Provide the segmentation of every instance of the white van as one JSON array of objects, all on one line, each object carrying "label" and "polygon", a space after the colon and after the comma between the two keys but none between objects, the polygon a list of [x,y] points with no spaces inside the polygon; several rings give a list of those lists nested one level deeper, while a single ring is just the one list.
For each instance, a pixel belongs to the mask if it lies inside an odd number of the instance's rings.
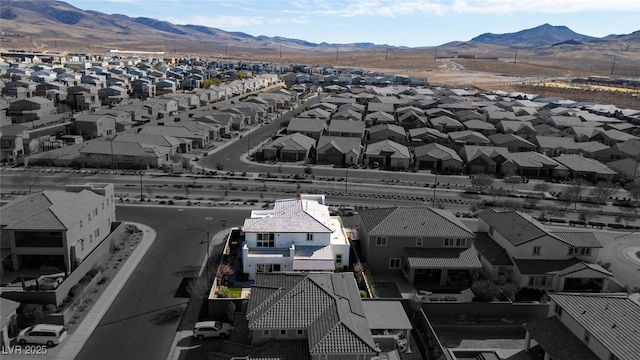
[{"label": "white van", "polygon": [[352,216],[357,214],[357,212],[354,207],[350,206],[340,207],[340,214],[343,216]]},{"label": "white van", "polygon": [[16,338],[17,342],[22,345],[29,343],[34,344],[44,344],[48,346],[52,346],[60,344],[65,339],[67,335],[66,329],[62,325],[44,324],[39,324],[23,329]]}]

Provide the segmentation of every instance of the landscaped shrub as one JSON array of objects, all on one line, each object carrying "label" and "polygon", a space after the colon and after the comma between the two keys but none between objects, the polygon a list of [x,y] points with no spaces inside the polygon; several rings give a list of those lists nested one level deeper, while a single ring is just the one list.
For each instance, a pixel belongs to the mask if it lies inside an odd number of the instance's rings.
[{"label": "landscaped shrub", "polygon": [[21,318],[20,325],[26,327],[41,322],[43,318],[43,308],[42,304],[27,304],[23,306],[22,312],[20,318]]},{"label": "landscaped shrub", "polygon": [[481,280],[473,283],[471,289],[475,296],[474,301],[482,301],[484,302],[491,301],[495,298],[500,294],[500,290],[498,286],[493,282],[489,280]]},{"label": "landscaped shrub", "polygon": [[230,292],[228,288],[224,286],[222,286],[216,293],[217,297],[220,298],[229,298]]},{"label": "landscaped shrub", "polygon": [[87,274],[86,274],[79,280],[78,284],[86,285],[91,282],[91,281],[93,277],[91,275]]},{"label": "landscaped shrub", "polygon": [[360,290],[359,293],[361,298],[368,298],[368,295],[366,291],[364,290]]},{"label": "landscaped shrub", "polygon": [[55,312],[57,308],[54,304],[47,304],[44,309],[44,314],[50,314]]},{"label": "landscaped shrub", "polygon": [[87,275],[88,275],[92,278],[96,276],[100,271],[99,269],[94,268],[90,269],[87,273]]}]

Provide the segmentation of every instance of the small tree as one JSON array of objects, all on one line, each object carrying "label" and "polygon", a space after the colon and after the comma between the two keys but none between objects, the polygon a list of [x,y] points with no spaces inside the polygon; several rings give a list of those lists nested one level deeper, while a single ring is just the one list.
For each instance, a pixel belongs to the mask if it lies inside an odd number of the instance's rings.
[{"label": "small tree", "polygon": [[12,183],[21,187],[27,190],[30,195],[33,190],[33,188],[41,182],[43,178],[39,175],[34,172],[30,171],[23,171],[10,178]]},{"label": "small tree", "polygon": [[304,170],[305,174],[310,175],[313,173],[313,168],[311,166],[307,165],[308,166],[305,166]]},{"label": "small tree", "polygon": [[207,295],[210,289],[210,284],[206,276],[200,276],[195,278],[189,282],[186,288],[187,293],[192,297],[201,298]]},{"label": "small tree", "polygon": [[566,201],[574,204],[574,210],[576,210],[577,204],[581,197],[581,195],[584,190],[586,184],[583,179],[578,179],[573,181],[563,194],[562,194]]},{"label": "small tree", "polygon": [[492,186],[494,181],[494,178],[488,175],[484,174],[480,174],[475,176],[471,179],[471,183],[472,185],[480,190],[483,190],[487,188]]},{"label": "small tree", "polygon": [[500,289],[494,282],[487,280],[482,280],[472,283],[471,289],[474,294],[477,301],[482,301],[484,302],[491,301],[495,298],[500,294]]},{"label": "small tree", "polygon": [[232,265],[225,262],[226,263],[221,263],[218,269],[217,278],[223,283],[224,283],[233,275],[235,271]]},{"label": "small tree", "polygon": [[353,265],[353,269],[354,275],[358,283],[361,287],[364,287],[366,283],[365,280],[366,264],[363,263],[359,261]]},{"label": "small tree", "polygon": [[602,209],[602,205],[605,205],[610,196],[615,193],[616,190],[614,186],[611,182],[598,182],[594,187],[591,192],[591,194]]}]

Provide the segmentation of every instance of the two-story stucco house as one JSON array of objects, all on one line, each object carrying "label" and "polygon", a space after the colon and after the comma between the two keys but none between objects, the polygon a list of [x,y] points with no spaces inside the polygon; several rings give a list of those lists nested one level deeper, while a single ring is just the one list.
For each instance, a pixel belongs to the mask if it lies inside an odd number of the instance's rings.
[{"label": "two-story stucco house", "polygon": [[500,211],[493,209],[488,209],[479,213],[478,234],[476,241],[476,247],[480,253],[485,270],[494,277],[504,276],[507,281],[513,282],[519,287],[531,287],[556,291],[598,291],[607,289],[608,281],[613,275],[596,263],[601,245],[592,232],[552,232],[542,224],[529,215],[514,211]]},{"label": "two-story stucco house", "polygon": [[249,279],[254,279],[257,273],[288,271],[333,271],[337,268],[346,268],[349,264],[350,244],[339,217],[330,216],[328,206],[325,205],[324,195],[301,195],[297,199],[276,200],[273,210],[253,210],[250,218],[245,219],[242,229],[245,235],[245,241],[242,248],[243,272],[249,274]]},{"label": "two-story stucco house", "polygon": [[111,230],[111,224],[115,219],[114,185],[104,183],[88,183],[83,185],[67,185],[64,191],[48,190],[22,198],[0,208],[2,215],[0,222],[2,229],[2,248],[10,249],[11,269],[15,271],[26,268],[49,269],[69,273],[74,269],[108,236]]},{"label": "two-story stucco house", "polygon": [[474,233],[467,228],[461,221],[448,211],[432,208],[392,207],[394,208],[363,209],[359,211],[360,219],[359,234],[361,250],[370,270],[375,274],[390,273],[402,274],[409,279],[409,282],[423,288],[450,286],[462,286],[469,285],[475,272],[483,267],[473,246]]},{"label": "two-story stucco house", "polygon": [[550,295],[549,317],[544,319],[524,324],[526,332],[525,343],[525,351],[533,353],[531,340],[535,340],[541,350],[545,360],[553,359],[558,360],[569,359],[592,360],[637,360],[640,353],[640,333],[638,326],[640,319],[640,294],[612,293],[582,294],[555,293]]}]

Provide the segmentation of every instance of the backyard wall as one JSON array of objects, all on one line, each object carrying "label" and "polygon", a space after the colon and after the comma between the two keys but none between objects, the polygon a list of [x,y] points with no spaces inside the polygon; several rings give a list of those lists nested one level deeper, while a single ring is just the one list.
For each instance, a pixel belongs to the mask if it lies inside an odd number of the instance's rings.
[{"label": "backyard wall", "polygon": [[548,304],[542,304],[497,302],[428,302],[423,304],[422,308],[429,319],[464,320],[487,320],[518,319],[540,319],[548,317]]}]

